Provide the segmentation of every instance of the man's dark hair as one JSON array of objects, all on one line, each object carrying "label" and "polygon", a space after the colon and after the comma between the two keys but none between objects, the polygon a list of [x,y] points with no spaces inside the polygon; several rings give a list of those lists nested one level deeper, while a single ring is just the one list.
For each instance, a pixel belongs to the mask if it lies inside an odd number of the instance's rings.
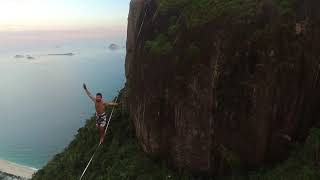
[{"label": "man's dark hair", "polygon": [[102,94],[101,93],[97,93],[96,96],[98,96],[102,97]]}]

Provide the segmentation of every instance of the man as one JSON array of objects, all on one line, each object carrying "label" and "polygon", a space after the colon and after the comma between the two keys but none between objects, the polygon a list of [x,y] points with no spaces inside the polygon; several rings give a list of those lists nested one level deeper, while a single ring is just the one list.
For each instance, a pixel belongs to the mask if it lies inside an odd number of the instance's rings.
[{"label": "man", "polygon": [[86,86],[86,84],[83,84],[83,87],[86,93],[89,97],[95,104],[96,114],[96,126],[98,130],[99,128],[100,138],[100,144],[102,144],[104,140],[105,134],[105,130],[107,122],[107,118],[106,116],[105,109],[108,107],[113,107],[118,105],[118,103],[110,102],[104,102],[103,98],[101,93],[97,93],[95,98],[91,93],[90,93]]}]

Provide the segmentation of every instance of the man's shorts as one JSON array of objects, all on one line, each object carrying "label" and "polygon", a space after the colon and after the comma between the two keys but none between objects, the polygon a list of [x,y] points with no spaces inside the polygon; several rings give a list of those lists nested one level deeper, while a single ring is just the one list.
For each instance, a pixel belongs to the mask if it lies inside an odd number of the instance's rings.
[{"label": "man's shorts", "polygon": [[107,118],[106,113],[104,113],[100,115],[98,114],[96,114],[96,126],[99,127],[105,127],[107,122]]}]

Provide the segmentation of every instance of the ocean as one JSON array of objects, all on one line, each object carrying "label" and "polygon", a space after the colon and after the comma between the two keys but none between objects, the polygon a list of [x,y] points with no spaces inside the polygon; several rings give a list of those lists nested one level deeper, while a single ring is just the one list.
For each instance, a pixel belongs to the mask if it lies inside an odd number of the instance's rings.
[{"label": "ocean", "polygon": [[[107,31],[102,35],[75,34],[74,32],[26,33],[0,33],[0,159],[9,161],[26,166],[38,169],[42,167],[56,154],[62,151],[71,141],[79,128],[83,126],[86,120],[94,114],[94,107],[82,89],[82,83],[86,83],[92,93],[101,92],[107,100],[111,100],[124,85],[125,36],[123,32],[118,34],[113,31],[109,36]],[[119,49],[113,51],[107,47],[112,43],[119,45]],[[50,54],[63,54],[65,53],[73,53],[73,55],[47,55]]]}]

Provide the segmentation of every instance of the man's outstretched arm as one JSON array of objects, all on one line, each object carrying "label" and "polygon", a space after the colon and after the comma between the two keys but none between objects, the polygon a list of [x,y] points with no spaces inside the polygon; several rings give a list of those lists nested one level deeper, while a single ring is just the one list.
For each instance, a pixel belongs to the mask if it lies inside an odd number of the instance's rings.
[{"label": "man's outstretched arm", "polygon": [[115,107],[113,106],[118,106],[118,103],[112,102],[106,102],[105,105],[108,106]]},{"label": "man's outstretched arm", "polygon": [[95,102],[95,100],[94,96],[90,93],[86,86],[86,84],[83,84],[83,87],[86,93],[90,99],[94,102]]}]

